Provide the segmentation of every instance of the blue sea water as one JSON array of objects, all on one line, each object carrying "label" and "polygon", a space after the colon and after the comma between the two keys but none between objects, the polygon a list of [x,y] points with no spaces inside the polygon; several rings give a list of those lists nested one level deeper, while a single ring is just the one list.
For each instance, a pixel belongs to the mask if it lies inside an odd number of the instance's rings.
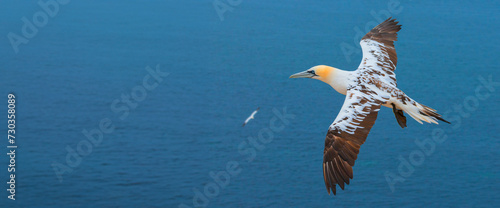
[{"label": "blue sea water", "polygon": [[[496,1],[316,1],[229,1],[220,0],[228,7],[221,20],[211,1],[101,1],[61,1],[57,15],[47,16],[45,25],[38,1],[3,1],[0,10],[0,99],[3,137],[0,158],[0,207],[500,207],[499,116],[500,80],[498,63],[500,22],[500,3]],[[410,119],[406,129],[399,128],[390,109],[381,109],[376,123],[361,150],[354,168],[354,179],[343,191],[338,188],[336,196],[328,195],[323,182],[322,156],[326,131],[341,107],[344,97],[325,84],[314,80],[289,80],[288,75],[321,63],[353,71],[361,58],[358,42],[364,32],[388,14],[395,16],[403,26],[396,44],[399,58],[397,72],[398,86],[414,99],[443,113],[453,124],[421,125]],[[16,201],[8,199],[7,117],[7,93],[16,95]],[[33,16],[38,17],[37,32],[14,50],[8,37],[10,32],[23,36],[24,17],[33,22]],[[97,145],[85,146],[90,143],[82,132],[102,128],[100,122],[111,123],[112,128]],[[255,119],[242,129],[241,123],[257,107],[261,108]],[[146,77],[150,83],[159,82],[155,89],[145,89],[142,82]],[[139,100],[125,105],[121,100],[132,94]],[[213,180],[211,173],[230,177],[228,181]],[[157,67],[168,75],[152,77]],[[285,108],[288,115],[283,121],[276,118]],[[394,176],[392,190],[386,175]],[[421,150],[419,143],[433,141]],[[251,143],[260,136],[266,140]],[[72,151],[83,153],[77,159]],[[486,86],[489,78],[496,84]]]}]

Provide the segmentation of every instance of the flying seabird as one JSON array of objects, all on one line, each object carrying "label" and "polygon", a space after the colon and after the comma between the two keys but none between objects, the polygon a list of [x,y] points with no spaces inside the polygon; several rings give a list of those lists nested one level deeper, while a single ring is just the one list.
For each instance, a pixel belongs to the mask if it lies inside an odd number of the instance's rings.
[{"label": "flying seabird", "polygon": [[360,42],[363,54],[361,63],[356,71],[345,71],[333,67],[322,65],[315,66],[305,71],[291,75],[290,78],[308,78],[317,79],[328,84],[338,92],[346,96],[344,103],[338,115],[328,129],[325,142],[323,162],[323,172],[324,180],[328,193],[336,194],[336,185],[343,189],[345,184],[349,184],[349,179],[353,178],[353,167],[361,146],[365,141],[376,119],[381,106],[392,108],[398,123],[402,128],[406,127],[406,119],[404,112],[420,123],[424,122],[437,124],[438,120],[450,123],[433,109],[417,102],[408,96],[401,90],[397,88],[395,72],[397,61],[397,57],[393,42],[397,40],[397,33],[401,28],[397,21],[391,17],[375,27],[362,38]]},{"label": "flying seabird", "polygon": [[260,107],[258,107],[245,121],[242,126],[242,127],[246,125],[251,119],[254,119],[254,115],[259,111]]}]

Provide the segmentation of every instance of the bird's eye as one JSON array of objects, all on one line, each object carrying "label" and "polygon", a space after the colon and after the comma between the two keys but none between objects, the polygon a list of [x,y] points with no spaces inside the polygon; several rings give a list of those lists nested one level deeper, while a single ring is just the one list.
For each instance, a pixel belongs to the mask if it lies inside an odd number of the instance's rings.
[{"label": "bird's eye", "polygon": [[307,72],[310,73],[314,75],[316,75],[315,71],[313,70]]}]

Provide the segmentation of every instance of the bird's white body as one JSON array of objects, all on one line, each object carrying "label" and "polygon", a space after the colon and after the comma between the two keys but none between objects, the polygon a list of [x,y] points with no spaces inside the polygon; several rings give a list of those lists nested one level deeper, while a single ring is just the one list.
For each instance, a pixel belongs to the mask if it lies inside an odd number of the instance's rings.
[{"label": "bird's white body", "polygon": [[[384,85],[382,87],[367,83],[363,83],[364,85],[377,92],[377,94],[382,97],[380,99],[386,101],[381,105],[392,109],[395,106],[397,110],[402,110],[407,113],[418,122],[421,123],[424,121],[428,123],[433,123],[438,124],[436,120],[431,117],[420,114],[419,112],[423,110],[426,107],[418,103],[406,95],[403,91],[392,85],[381,81],[377,80],[377,85]],[[374,81],[369,77],[363,77],[365,76],[362,70],[348,71],[333,68],[331,73],[329,75],[330,77],[325,80],[329,85],[339,93],[345,95],[347,94],[347,89],[351,88],[356,85],[360,85],[359,80],[367,80]],[[403,103],[403,99],[407,101]]]},{"label": "bird's white body", "polygon": [[330,78],[328,80],[328,84],[338,92],[341,94],[346,95],[348,86],[352,85],[352,78],[356,77],[356,72],[346,71],[338,69],[329,74]]}]

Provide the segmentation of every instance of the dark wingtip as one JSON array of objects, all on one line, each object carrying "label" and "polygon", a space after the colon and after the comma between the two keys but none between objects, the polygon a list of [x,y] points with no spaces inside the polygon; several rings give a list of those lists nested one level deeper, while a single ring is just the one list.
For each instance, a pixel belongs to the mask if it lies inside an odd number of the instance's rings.
[{"label": "dark wingtip", "polygon": [[452,124],[450,122],[440,117],[435,117],[439,120],[445,122],[449,124]]}]

